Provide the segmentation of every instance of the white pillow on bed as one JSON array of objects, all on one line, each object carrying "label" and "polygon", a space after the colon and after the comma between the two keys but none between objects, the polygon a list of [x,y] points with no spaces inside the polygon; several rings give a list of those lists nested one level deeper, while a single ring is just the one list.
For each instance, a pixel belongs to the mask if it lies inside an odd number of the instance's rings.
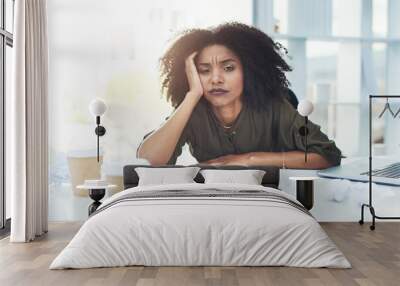
[{"label": "white pillow on bed", "polygon": [[200,171],[200,172],[204,178],[206,183],[233,183],[242,184],[257,185],[261,185],[263,177],[266,172],[262,170],[225,170],[208,169]]},{"label": "white pillow on bed", "polygon": [[195,183],[193,179],[195,178],[200,169],[199,167],[193,167],[171,168],[156,168],[138,167],[134,169],[138,175],[139,179],[138,186],[153,185],[176,184],[191,183]]}]

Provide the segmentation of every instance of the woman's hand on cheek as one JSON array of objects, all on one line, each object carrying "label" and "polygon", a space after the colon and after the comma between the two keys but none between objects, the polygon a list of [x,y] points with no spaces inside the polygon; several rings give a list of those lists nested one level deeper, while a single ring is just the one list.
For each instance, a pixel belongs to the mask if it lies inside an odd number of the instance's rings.
[{"label": "woman's hand on cheek", "polygon": [[227,155],[203,162],[201,163],[204,164],[217,166],[224,165],[240,165],[247,166],[248,164],[248,158],[247,154],[230,154],[232,155]]},{"label": "woman's hand on cheek", "polygon": [[204,92],[200,77],[195,64],[194,59],[198,52],[194,52],[186,58],[185,63],[185,70],[190,89],[187,95],[197,97],[195,98],[200,98],[203,94]]}]

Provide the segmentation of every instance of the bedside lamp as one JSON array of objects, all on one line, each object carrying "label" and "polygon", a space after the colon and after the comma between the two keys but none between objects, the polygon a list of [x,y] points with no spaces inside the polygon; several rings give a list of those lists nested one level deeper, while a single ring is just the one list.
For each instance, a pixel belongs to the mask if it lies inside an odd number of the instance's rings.
[{"label": "bedside lamp", "polygon": [[[310,176],[301,176],[299,177],[289,177],[289,179],[296,181],[296,198],[307,210],[311,210],[313,208],[314,200],[314,180],[318,179],[318,177]],[[298,105],[298,111],[300,115],[305,117],[305,121],[304,126],[299,127],[299,132],[302,137],[305,137],[305,162],[307,162],[307,155],[308,149],[307,138],[309,131],[307,126],[308,124],[308,116],[313,112],[314,106],[310,101],[306,100],[301,100]]]},{"label": "bedside lamp", "polygon": [[89,106],[89,110],[92,115],[96,117],[96,122],[97,126],[95,129],[95,133],[97,136],[97,160],[99,163],[99,137],[105,135],[106,131],[104,127],[100,125],[100,117],[104,114],[107,109],[107,107],[104,101],[100,99],[95,99],[90,102]]},{"label": "bedside lamp", "polygon": [[307,162],[307,155],[308,149],[307,142],[307,138],[309,131],[307,127],[308,123],[308,117],[313,111],[314,107],[312,103],[308,100],[302,100],[299,102],[298,109],[299,114],[305,117],[305,125],[301,127],[300,126],[299,132],[301,136],[305,137],[305,162]]}]

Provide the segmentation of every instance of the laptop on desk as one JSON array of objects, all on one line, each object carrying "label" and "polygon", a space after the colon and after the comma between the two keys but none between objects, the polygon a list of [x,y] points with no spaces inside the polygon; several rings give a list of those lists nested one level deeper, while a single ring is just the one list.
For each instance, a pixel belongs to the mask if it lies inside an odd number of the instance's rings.
[{"label": "laptop on desk", "polygon": [[[358,159],[352,160],[349,162],[345,162],[341,165],[323,170],[317,172],[320,177],[331,178],[346,179],[356,181],[365,182],[369,181],[369,158],[360,158]],[[372,161],[372,180],[374,183],[398,186],[400,186],[400,158],[390,158],[386,156],[384,157],[374,157]]]}]

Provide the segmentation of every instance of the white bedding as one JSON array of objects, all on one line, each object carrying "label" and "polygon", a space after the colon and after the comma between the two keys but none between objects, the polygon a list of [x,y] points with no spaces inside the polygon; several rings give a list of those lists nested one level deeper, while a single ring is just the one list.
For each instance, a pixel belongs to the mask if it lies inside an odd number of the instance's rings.
[{"label": "white bedding", "polygon": [[197,265],[242,266],[283,266],[349,268],[350,264],[313,217],[291,205],[277,201],[251,197],[181,197],[140,199],[116,201],[138,192],[151,191],[185,190],[202,192],[215,191],[261,190],[273,195],[282,196],[296,202],[294,198],[281,191],[261,186],[230,184],[193,184],[184,184],[135,187],[116,194],[104,201],[99,210],[104,209],[87,220],[72,240],[50,265],[50,269],[103,267],[135,265],[156,266],[192,266]]}]

